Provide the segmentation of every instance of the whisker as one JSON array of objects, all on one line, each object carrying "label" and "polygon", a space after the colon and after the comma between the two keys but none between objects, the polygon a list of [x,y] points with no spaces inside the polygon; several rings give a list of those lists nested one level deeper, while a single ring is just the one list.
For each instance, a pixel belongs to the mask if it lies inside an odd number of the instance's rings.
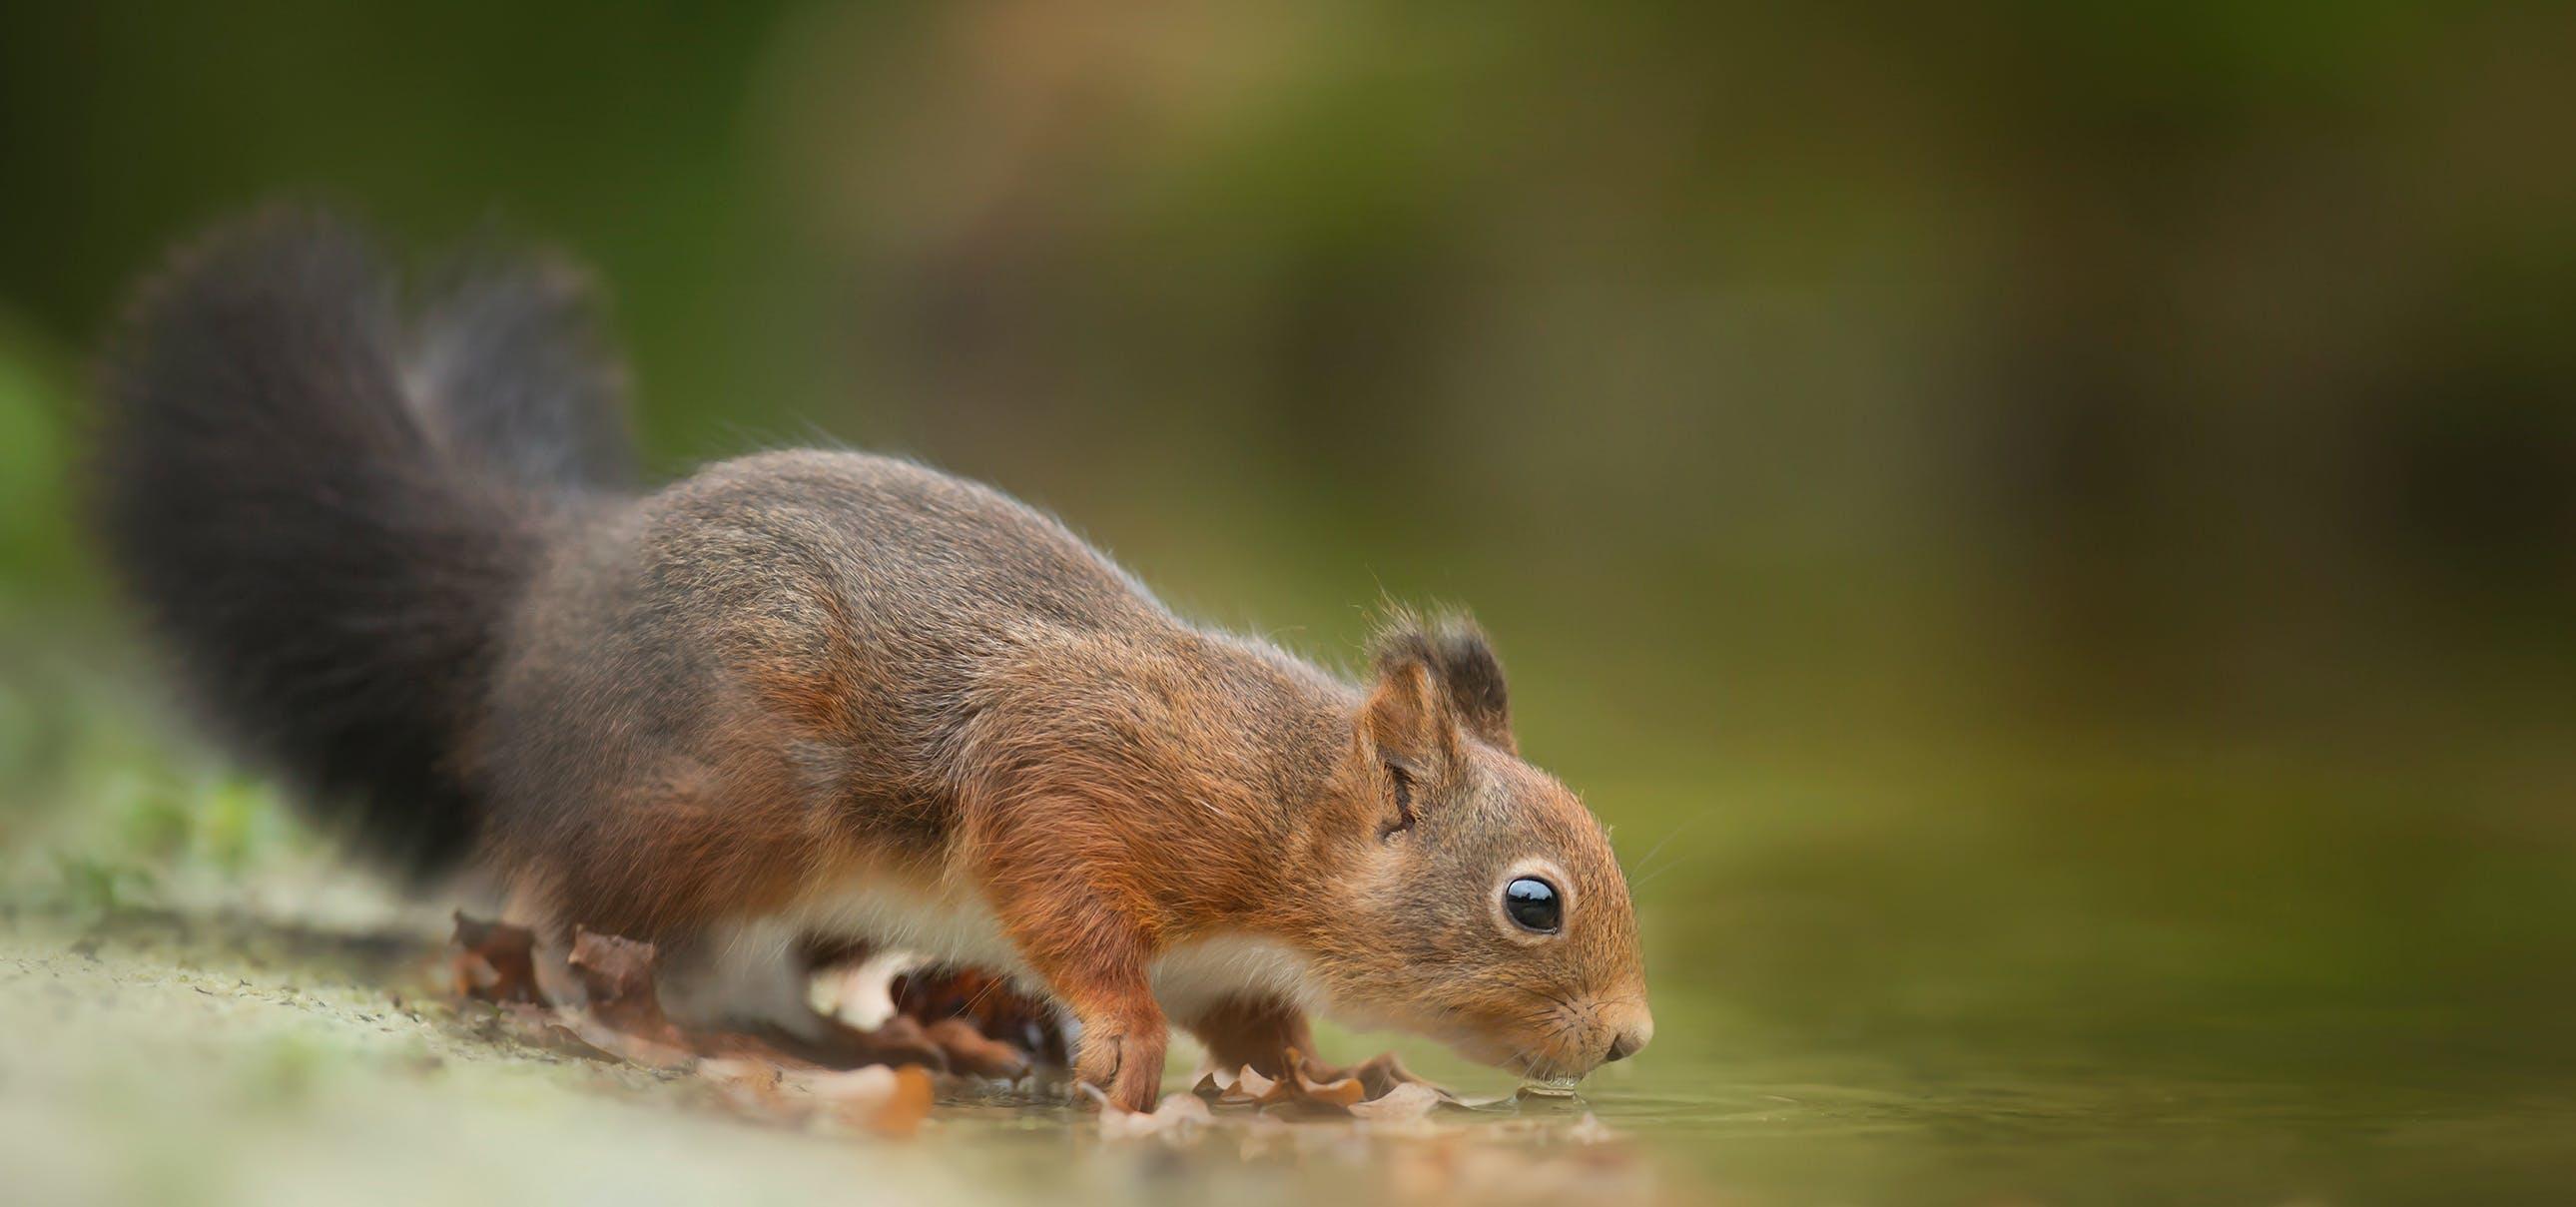
[{"label": "whisker", "polygon": [[1701,819],[1695,816],[1678,824],[1636,862],[1637,872],[1631,879],[1631,891],[1670,868],[1652,868],[1653,862],[1671,843]]}]

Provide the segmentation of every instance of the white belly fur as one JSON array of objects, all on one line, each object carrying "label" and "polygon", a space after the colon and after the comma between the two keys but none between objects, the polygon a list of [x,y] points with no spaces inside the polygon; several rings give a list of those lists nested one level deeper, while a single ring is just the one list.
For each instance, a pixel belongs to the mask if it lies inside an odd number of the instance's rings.
[{"label": "white belly fur", "polygon": [[[805,936],[863,940],[876,947],[907,949],[931,963],[956,963],[991,970],[1043,994],[1047,989],[1004,936],[995,913],[970,888],[896,883],[855,887],[812,898],[780,914],[739,920],[716,943],[723,956],[715,972],[726,984],[706,986],[711,993],[730,999],[755,985],[776,983],[778,973],[764,974],[752,966],[784,964]],[[1249,996],[1277,997],[1310,1011],[1323,1007],[1304,956],[1274,939],[1244,934],[1222,934],[1184,942],[1157,959],[1150,973],[1153,992],[1168,1017],[1181,1024],[1227,998]]]}]

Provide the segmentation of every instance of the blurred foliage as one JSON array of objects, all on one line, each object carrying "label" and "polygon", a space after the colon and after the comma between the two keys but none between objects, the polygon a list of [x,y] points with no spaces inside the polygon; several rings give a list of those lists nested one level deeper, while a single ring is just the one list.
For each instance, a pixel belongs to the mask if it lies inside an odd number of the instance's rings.
[{"label": "blurred foliage", "polygon": [[2576,9],[2513,4],[1409,5],[992,0],[934,5],[336,4],[269,0],[217,9],[106,3],[15,12],[0,57],[10,221],[0,229],[0,535],[8,838],[93,817],[49,885],[112,899],[167,862],[239,867],[263,832],[266,794],[169,745],[131,640],[103,614],[70,520],[80,364],[132,280],[193,226],[282,190],[344,199],[422,247],[496,221],[596,264],[638,368],[641,428],[659,465],[816,438],[911,451],[1060,509],[1194,614],[1346,660],[1382,595],[1472,604],[1502,641],[1526,743],[1621,828],[1661,968],[1748,1011],[1819,1028],[1898,1016],[2025,1026],[2074,1001],[2100,1026],[2172,1014],[2196,992],[2248,1001],[2443,1000],[2494,1021],[2565,988],[2576,582],[2576,158],[2565,154]]}]

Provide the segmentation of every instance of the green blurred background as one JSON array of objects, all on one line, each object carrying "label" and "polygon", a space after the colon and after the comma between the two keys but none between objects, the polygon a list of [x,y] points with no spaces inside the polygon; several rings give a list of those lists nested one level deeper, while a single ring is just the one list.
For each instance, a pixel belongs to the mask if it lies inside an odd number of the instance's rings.
[{"label": "green blurred background", "polygon": [[134,278],[195,226],[283,191],[345,202],[423,249],[498,223],[594,264],[636,367],[642,432],[657,467],[818,438],[911,452],[1057,509],[1193,615],[1347,663],[1382,597],[1469,605],[1499,639],[1528,751],[1587,794],[1631,863],[1666,1022],[1652,1063],[1720,1084],[1785,1051],[1812,1081],[1850,1057],[1918,1088],[2023,1074],[2054,1084],[2291,1083],[2325,1096],[2443,1089],[2572,1117],[2576,861],[2576,8],[2518,4],[1523,4],[985,2],[872,6],[468,3],[19,6],[0,45],[0,816],[12,896],[30,910],[101,909],[307,841],[247,782],[183,740],[73,521],[84,358]]}]

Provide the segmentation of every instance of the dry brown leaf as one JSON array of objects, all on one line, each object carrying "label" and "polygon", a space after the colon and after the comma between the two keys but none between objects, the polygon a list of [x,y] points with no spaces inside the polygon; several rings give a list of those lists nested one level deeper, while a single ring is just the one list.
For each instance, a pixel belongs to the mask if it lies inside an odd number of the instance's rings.
[{"label": "dry brown leaf", "polygon": [[1213,1106],[1236,1109],[1255,1108],[1285,1101],[1294,1096],[1295,1090],[1284,1083],[1272,1081],[1248,1065],[1229,1075],[1212,1070],[1203,1075],[1193,1088],[1192,1093]]},{"label": "dry brown leaf", "polygon": [[1232,1088],[1233,1095],[1257,1105],[1262,1105],[1281,1100],[1283,1096],[1282,1082],[1270,1079],[1248,1065],[1240,1070]]},{"label": "dry brown leaf", "polygon": [[563,1025],[586,1043],[631,1062],[658,1068],[686,1068],[707,1046],[669,1021],[659,1006],[654,977],[655,946],[577,927],[567,963],[587,1000],[579,1007],[558,1003]]},{"label": "dry brown leaf", "polygon": [[449,964],[456,994],[467,999],[495,1002],[535,1002],[540,1000],[534,966],[534,934],[527,928],[472,918],[460,911],[454,914],[455,926]]},{"label": "dry brown leaf", "polygon": [[1291,1053],[1288,1078],[1274,1081],[1248,1065],[1228,1075],[1211,1070],[1193,1086],[1192,1095],[1215,1107],[1231,1110],[1277,1108],[1279,1112],[1294,1115],[1351,1116],[1385,1123],[1420,1119],[1441,1108],[1475,1109],[1492,1104],[1466,1102],[1439,1085],[1410,1073],[1393,1054],[1383,1055],[1347,1071],[1325,1068],[1298,1053]]},{"label": "dry brown leaf", "polygon": [[654,979],[655,945],[576,928],[569,962],[587,996],[589,1005],[605,1019],[619,1025],[666,1026],[655,991]]},{"label": "dry brown leaf", "polygon": [[1359,1078],[1316,1067],[1301,1053],[1292,1053],[1290,1080],[1297,1092],[1296,1101],[1309,1105],[1346,1110],[1364,1099],[1368,1092]]},{"label": "dry brown leaf", "polygon": [[1446,1103],[1448,1096],[1428,1084],[1416,1081],[1396,1084],[1385,1093],[1350,1105],[1346,1108],[1353,1117],[1379,1122],[1403,1122],[1423,1118]]},{"label": "dry brown leaf", "polygon": [[1356,1076],[1365,1087],[1367,1099],[1373,1100],[1385,1097],[1398,1087],[1409,1084],[1429,1086],[1436,1090],[1437,1086],[1407,1069],[1395,1053],[1386,1052],[1370,1059],[1348,1072],[1349,1076]]}]

